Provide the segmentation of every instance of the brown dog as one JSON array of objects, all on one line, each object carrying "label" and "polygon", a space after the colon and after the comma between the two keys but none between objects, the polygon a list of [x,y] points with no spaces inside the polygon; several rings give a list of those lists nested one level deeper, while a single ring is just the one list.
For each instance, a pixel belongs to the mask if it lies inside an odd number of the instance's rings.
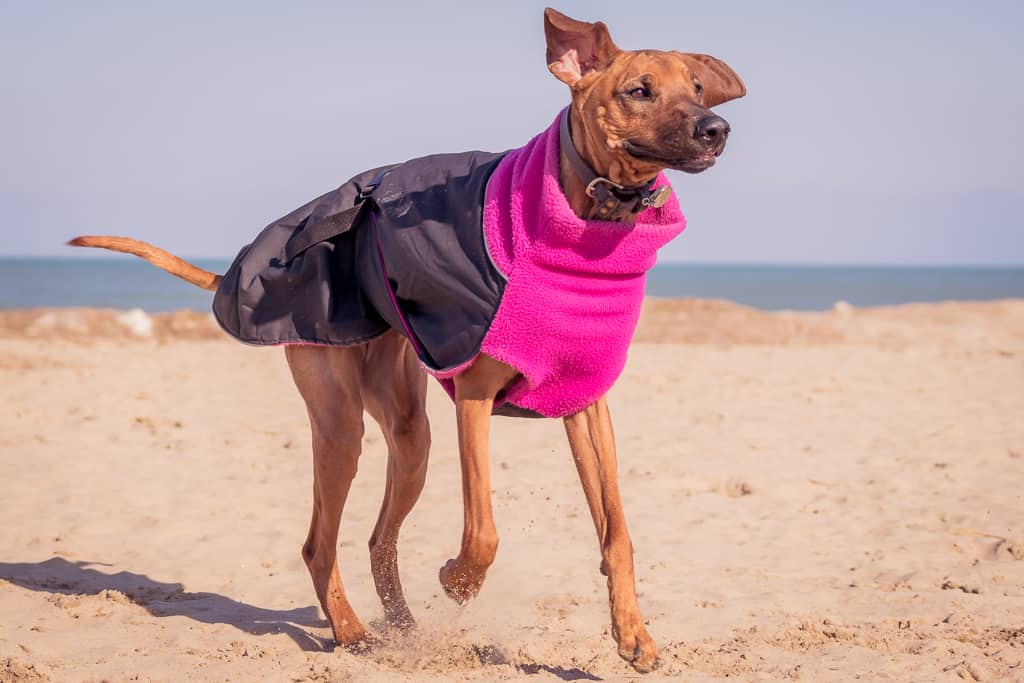
[{"label": "brown dog", "polygon": [[[415,503],[424,484],[431,436],[425,411],[426,378],[406,338],[394,330],[370,342],[350,347],[286,346],[286,358],[308,410],[313,440],[314,468],[314,505],[311,524],[302,552],[319,599],[339,645],[359,645],[368,633],[348,602],[339,573],[336,553],[340,519],[360,453],[364,410],[381,425],[389,448],[386,491],[377,522],[369,542],[372,574],[389,623],[404,627],[414,623],[402,592],[397,565],[397,542],[402,522]],[[548,69],[571,90],[570,124],[578,154],[595,173],[627,188],[642,186],[667,167],[697,173],[711,166],[723,149],[730,127],[708,108],[746,94],[742,80],[723,62],[705,55],[655,51],[623,51],[616,47],[603,23],[579,22],[548,8],[544,14]],[[564,418],[565,430],[596,528],[602,557],[600,571],[608,577],[612,630],[620,654],[640,672],[651,671],[657,664],[657,649],[643,622],[635,592],[632,548],[617,484],[615,445],[609,411],[603,397],[579,413]],[[463,484],[464,524],[460,552],[439,571],[446,594],[462,604],[477,594],[496,555],[498,538],[491,507],[488,453],[489,422],[496,396],[518,378],[516,370],[483,354],[455,378],[455,400]],[[216,290],[220,278],[150,245],[122,237],[79,237],[70,243],[132,253],[200,287]],[[560,161],[560,182],[572,208],[581,218],[595,215],[594,200],[564,149]]]}]

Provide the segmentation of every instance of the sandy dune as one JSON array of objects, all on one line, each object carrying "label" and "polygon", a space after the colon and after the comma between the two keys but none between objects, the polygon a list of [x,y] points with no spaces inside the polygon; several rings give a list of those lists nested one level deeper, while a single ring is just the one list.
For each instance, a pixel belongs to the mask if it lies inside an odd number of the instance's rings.
[{"label": "sandy dune", "polygon": [[[462,610],[442,596],[436,570],[458,547],[461,506],[452,407],[436,386],[430,392],[434,445],[426,490],[404,529],[400,547],[403,581],[420,629],[365,656],[334,650],[299,554],[311,508],[311,476],[306,417],[279,350],[246,348],[220,337],[205,315],[184,313],[148,318],[119,311],[0,312],[0,681],[220,681],[631,680],[638,678],[614,653],[594,533],[558,421],[496,420],[493,432],[494,496],[502,549],[479,598]],[[610,398],[620,449],[622,486],[634,540],[642,608],[662,649],[663,667],[643,680],[1024,680],[1024,301],[835,310],[824,314],[764,313],[722,302],[651,300],[625,374]],[[384,443],[372,425],[342,526],[342,574],[356,610],[373,624],[381,613],[370,578],[366,544],[383,491]]]}]

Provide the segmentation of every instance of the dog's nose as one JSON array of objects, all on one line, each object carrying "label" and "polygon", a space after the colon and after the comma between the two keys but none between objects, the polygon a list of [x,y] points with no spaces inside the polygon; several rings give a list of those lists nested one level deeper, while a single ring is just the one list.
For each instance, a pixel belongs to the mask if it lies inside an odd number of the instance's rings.
[{"label": "dog's nose", "polygon": [[723,144],[725,139],[729,134],[731,129],[728,123],[722,118],[716,115],[711,115],[703,118],[698,121],[695,129],[695,136],[708,145]]}]

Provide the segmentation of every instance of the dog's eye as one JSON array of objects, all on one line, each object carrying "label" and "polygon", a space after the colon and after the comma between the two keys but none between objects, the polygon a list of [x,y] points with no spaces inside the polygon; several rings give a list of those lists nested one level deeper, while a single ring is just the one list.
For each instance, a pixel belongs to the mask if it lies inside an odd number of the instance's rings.
[{"label": "dog's eye", "polygon": [[701,83],[696,81],[694,83],[696,95],[699,97],[703,94],[704,89]]},{"label": "dog's eye", "polygon": [[636,99],[646,99],[650,98],[650,90],[646,87],[638,87],[629,91],[628,94],[631,98]]}]

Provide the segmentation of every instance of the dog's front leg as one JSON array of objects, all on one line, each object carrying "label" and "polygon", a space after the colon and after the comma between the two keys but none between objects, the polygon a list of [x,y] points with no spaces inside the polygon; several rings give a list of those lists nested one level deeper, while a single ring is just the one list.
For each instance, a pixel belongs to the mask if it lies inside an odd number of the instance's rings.
[{"label": "dog's front leg", "polygon": [[619,654],[641,672],[651,671],[658,665],[657,648],[645,627],[638,606],[635,586],[632,543],[627,528],[617,480],[617,463],[613,430],[606,401],[603,397],[584,410],[564,419],[570,446],[596,528],[602,556],[601,573],[608,577],[609,596],[613,636],[617,642]]},{"label": "dog's front leg", "polygon": [[496,555],[498,538],[491,507],[488,449],[489,425],[495,397],[517,374],[515,370],[485,355],[481,355],[472,366],[455,377],[455,396],[464,506],[464,527],[460,552],[456,558],[450,560],[441,568],[439,577],[446,594],[460,604],[464,604],[477,594]]}]

